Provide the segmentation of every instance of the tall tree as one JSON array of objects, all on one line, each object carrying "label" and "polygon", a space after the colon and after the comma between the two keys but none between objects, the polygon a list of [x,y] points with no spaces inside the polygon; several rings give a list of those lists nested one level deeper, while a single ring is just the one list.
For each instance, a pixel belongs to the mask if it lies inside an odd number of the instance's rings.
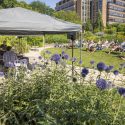
[{"label": "tall tree", "polygon": [[24,1],[20,1],[19,3],[18,1],[16,6],[19,7],[20,7],[32,10],[32,7]]},{"label": "tall tree", "polygon": [[76,23],[81,24],[81,22],[80,17],[75,13],[77,12],[71,11],[57,11],[59,12],[55,12],[54,15],[55,17],[63,20],[73,22],[71,23]]},{"label": "tall tree", "polygon": [[85,27],[85,31],[92,31],[93,29],[92,24],[90,19],[89,18],[86,22]]},{"label": "tall tree", "polygon": [[18,0],[1,0],[0,3],[0,5],[4,8],[11,8],[16,7],[17,1]]},{"label": "tall tree", "polygon": [[32,8],[34,10],[41,13],[51,15],[53,14],[54,10],[48,6],[44,3],[40,1],[33,1],[30,5]]},{"label": "tall tree", "polygon": [[102,18],[102,14],[99,10],[98,15],[98,17],[96,21],[94,29],[96,28],[97,29],[100,31],[104,30],[103,29],[103,23]]}]

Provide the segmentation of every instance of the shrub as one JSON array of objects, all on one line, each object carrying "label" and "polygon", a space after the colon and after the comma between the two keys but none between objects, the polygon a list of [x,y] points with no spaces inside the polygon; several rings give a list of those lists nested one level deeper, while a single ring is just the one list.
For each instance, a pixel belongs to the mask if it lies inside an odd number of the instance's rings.
[{"label": "shrub", "polygon": [[[81,125],[85,124],[92,125],[98,124],[103,125],[117,125],[117,124],[121,125],[125,125],[125,105],[124,107],[125,100],[123,95],[123,89],[120,89],[120,94],[118,94],[117,89],[113,88],[109,90],[107,89],[102,90],[95,84],[88,84],[83,81],[80,85],[77,82],[77,77],[74,84],[67,76],[65,70],[59,67],[55,69],[49,69],[38,71],[29,78],[25,77],[24,73],[20,73],[17,80],[13,79],[8,79],[4,85],[0,94],[0,114],[1,124],[8,125],[25,125],[23,124],[32,125],[60,125],[64,124],[65,125]],[[99,84],[103,84],[100,81]]]},{"label": "shrub", "polygon": [[27,41],[28,45],[33,46],[37,46],[42,47],[43,45],[43,36],[38,36],[40,37],[37,36],[33,37],[29,36],[28,38],[27,36]]},{"label": "shrub", "polygon": [[65,35],[61,35],[57,34],[58,35],[46,35],[45,38],[46,42],[49,43],[67,43],[68,41],[66,33]]}]

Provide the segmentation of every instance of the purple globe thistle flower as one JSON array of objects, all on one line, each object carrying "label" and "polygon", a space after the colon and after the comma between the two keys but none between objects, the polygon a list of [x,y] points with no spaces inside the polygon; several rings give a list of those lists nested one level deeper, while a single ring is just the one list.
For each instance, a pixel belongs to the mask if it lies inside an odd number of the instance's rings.
[{"label": "purple globe thistle flower", "polygon": [[77,58],[75,57],[73,57],[72,60],[72,62],[76,62]]},{"label": "purple globe thistle flower", "polygon": [[82,64],[82,60],[80,60],[79,62],[80,66]]},{"label": "purple globe thistle flower", "polygon": [[0,72],[0,77],[4,77],[4,72]]},{"label": "purple globe thistle flower", "polygon": [[64,59],[68,60],[69,59],[69,55],[67,54],[65,54],[64,57]]},{"label": "purple globe thistle flower", "polygon": [[119,71],[118,70],[114,70],[113,72],[116,77],[119,73]]},{"label": "purple globe thistle flower", "polygon": [[47,50],[46,53],[47,54],[51,54],[51,52]]},{"label": "purple globe thistle flower", "polygon": [[91,60],[90,63],[92,65],[94,65],[95,61]]},{"label": "purple globe thistle flower", "polygon": [[51,60],[56,62],[57,64],[60,60],[60,55],[56,54],[54,54],[53,56],[52,54]]},{"label": "purple globe thistle flower", "polygon": [[88,75],[89,71],[88,69],[84,68],[83,68],[81,73],[82,77],[86,77]]},{"label": "purple globe thistle flower", "polygon": [[111,71],[114,67],[115,66],[109,66],[109,68]]},{"label": "purple globe thistle flower", "polygon": [[66,54],[64,53],[66,52],[62,51],[62,55]]},{"label": "purple globe thistle flower", "polygon": [[102,62],[101,62],[97,64],[97,69],[100,71],[104,71],[106,69],[106,65]]},{"label": "purple globe thistle flower", "polygon": [[118,89],[118,93],[121,95],[125,96],[125,88],[121,88],[123,87],[119,88]]},{"label": "purple globe thistle flower", "polygon": [[105,79],[98,79],[96,82],[96,86],[101,90],[103,90],[107,88],[107,83]]},{"label": "purple globe thistle flower", "polygon": [[40,56],[37,58],[40,60],[43,58]]},{"label": "purple globe thistle flower", "polygon": [[108,66],[106,66],[105,70],[108,74],[110,71],[110,67]]}]

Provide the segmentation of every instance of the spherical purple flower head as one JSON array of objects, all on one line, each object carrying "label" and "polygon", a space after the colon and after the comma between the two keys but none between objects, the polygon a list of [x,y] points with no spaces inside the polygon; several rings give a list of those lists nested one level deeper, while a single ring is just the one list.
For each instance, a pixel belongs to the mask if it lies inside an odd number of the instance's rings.
[{"label": "spherical purple flower head", "polygon": [[66,54],[64,53],[66,52],[62,51],[62,55]]},{"label": "spherical purple flower head", "polygon": [[104,71],[106,69],[106,65],[102,62],[101,62],[97,64],[97,69],[100,71]]},{"label": "spherical purple flower head", "polygon": [[51,54],[51,52],[47,50],[45,53],[47,54]]},{"label": "spherical purple flower head", "polygon": [[103,90],[107,88],[107,84],[106,80],[102,79],[98,79],[96,82],[96,86],[101,90]]},{"label": "spherical purple flower head", "polygon": [[64,57],[64,59],[68,60],[69,59],[69,55],[67,54],[65,54]]},{"label": "spherical purple flower head", "polygon": [[106,66],[105,70],[108,74],[110,71],[110,70],[109,66]]},{"label": "spherical purple flower head", "polygon": [[37,58],[40,60],[43,58],[40,56]]},{"label": "spherical purple flower head", "polygon": [[4,77],[4,72],[0,72],[0,77]]},{"label": "spherical purple flower head", "polygon": [[125,88],[118,88],[118,93],[121,95],[125,96]]},{"label": "spherical purple flower head", "polygon": [[89,71],[88,69],[84,68],[83,68],[81,73],[82,77],[86,77],[88,75]]},{"label": "spherical purple flower head", "polygon": [[73,57],[72,60],[72,62],[76,62],[77,58],[75,57]]},{"label": "spherical purple flower head", "polygon": [[56,54],[54,54],[53,56],[52,54],[51,60],[56,62],[57,64],[60,60],[60,55]]},{"label": "spherical purple flower head", "polygon": [[109,68],[111,71],[114,67],[115,66],[109,66]]},{"label": "spherical purple flower head", "polygon": [[119,73],[119,71],[118,70],[114,70],[113,72],[116,77]]},{"label": "spherical purple flower head", "polygon": [[79,62],[80,65],[83,63],[81,59]]},{"label": "spherical purple flower head", "polygon": [[92,60],[90,62],[91,65],[94,65],[95,62]]}]

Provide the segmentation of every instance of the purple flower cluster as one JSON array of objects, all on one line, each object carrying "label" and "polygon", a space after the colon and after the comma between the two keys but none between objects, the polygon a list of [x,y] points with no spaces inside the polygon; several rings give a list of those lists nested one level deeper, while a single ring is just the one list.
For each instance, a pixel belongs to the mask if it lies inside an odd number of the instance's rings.
[{"label": "purple flower cluster", "polygon": [[46,53],[47,54],[51,54],[51,52],[47,50]]},{"label": "purple flower cluster", "polygon": [[114,67],[112,66],[106,66],[105,70],[108,74]]},{"label": "purple flower cluster", "polygon": [[81,59],[79,62],[80,65],[83,63]]},{"label": "purple flower cluster", "polygon": [[107,83],[105,79],[98,79],[96,82],[96,86],[101,90],[103,90],[107,88]]},{"label": "purple flower cluster", "polygon": [[77,58],[75,57],[73,57],[72,60],[72,62],[76,62]]},{"label": "purple flower cluster", "polygon": [[64,59],[68,60],[69,59],[69,55],[68,54],[64,54],[63,58],[64,56]]},{"label": "purple flower cluster", "polygon": [[90,62],[91,65],[94,65],[95,62],[92,60]]},{"label": "purple flower cluster", "polygon": [[82,77],[86,77],[88,75],[89,71],[88,69],[84,68],[83,68],[81,73]]},{"label": "purple flower cluster", "polygon": [[40,56],[37,58],[40,60],[43,58]]},{"label": "purple flower cluster", "polygon": [[106,69],[106,65],[102,62],[101,62],[97,64],[97,69],[100,71],[104,71]]},{"label": "purple flower cluster", "polygon": [[119,73],[119,71],[118,70],[114,70],[113,72],[116,77]]},{"label": "purple flower cluster", "polygon": [[61,58],[60,56],[61,55],[56,54],[52,55],[51,59],[53,62],[54,60],[56,64],[58,64]]},{"label": "purple flower cluster", "polygon": [[125,88],[121,88],[123,87],[119,88],[118,89],[118,93],[123,96],[125,96]]}]

